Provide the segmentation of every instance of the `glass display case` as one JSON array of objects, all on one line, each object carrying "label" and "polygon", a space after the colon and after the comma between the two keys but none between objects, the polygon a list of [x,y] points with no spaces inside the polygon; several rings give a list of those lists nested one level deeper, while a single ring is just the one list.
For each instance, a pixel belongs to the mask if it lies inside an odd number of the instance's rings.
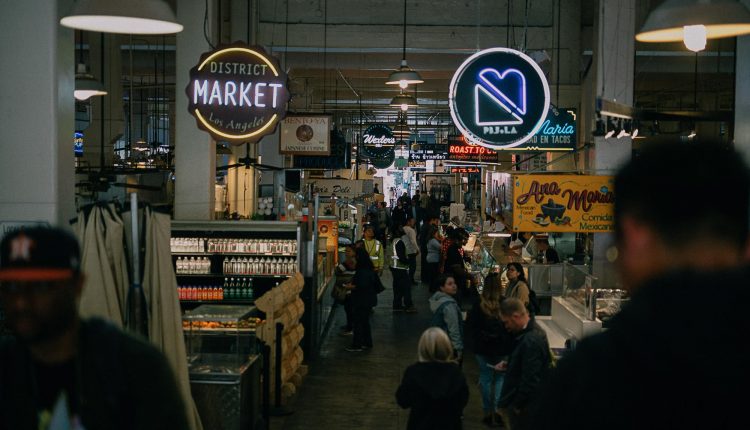
[{"label": "glass display case", "polygon": [[562,298],[571,309],[576,311],[582,318],[592,321],[600,320],[606,328],[606,322],[619,312],[623,304],[629,300],[629,296],[626,290],[618,288],[599,288],[599,280],[575,265],[565,264]]},{"label": "glass display case", "polygon": [[244,305],[227,305],[203,304],[192,310],[186,311],[183,315],[183,329],[186,339],[186,347],[188,354],[189,374],[214,379],[221,379],[225,376],[241,374],[250,357],[258,352],[255,335],[255,329],[260,320],[256,306]]}]

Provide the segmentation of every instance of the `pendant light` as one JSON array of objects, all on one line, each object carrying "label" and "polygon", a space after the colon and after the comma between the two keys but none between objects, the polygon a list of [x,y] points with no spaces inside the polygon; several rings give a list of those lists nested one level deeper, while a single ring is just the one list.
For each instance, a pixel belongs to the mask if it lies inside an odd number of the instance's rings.
[{"label": "pendant light", "polygon": [[404,0],[404,11],[403,18],[404,16],[403,29],[403,47],[401,65],[397,70],[391,73],[386,84],[389,85],[397,85],[403,89],[407,88],[409,84],[419,84],[425,82],[418,73],[409,67],[406,58],[406,15],[407,7],[406,0]]},{"label": "pendant light", "polygon": [[181,32],[183,28],[182,24],[177,23],[175,15],[168,4],[162,0],[77,0],[69,14],[60,20],[60,24],[66,27],[97,32],[128,34],[171,34]]},{"label": "pendant light", "polygon": [[391,100],[390,105],[392,107],[399,107],[403,112],[407,111],[409,107],[417,107],[418,105],[417,101],[412,95],[406,94],[402,90],[400,94],[396,96]]},{"label": "pendant light", "polygon": [[75,78],[75,83],[74,96],[76,100],[83,101],[87,100],[93,96],[99,96],[108,95],[102,84],[91,75],[87,71],[86,65],[83,62],[83,51],[82,32],[79,32],[80,36],[79,43],[79,60],[77,67]]},{"label": "pendant light", "polygon": [[398,118],[393,128],[392,135],[399,141],[404,140],[408,140],[411,134],[411,130],[408,125],[406,116],[405,112],[403,113],[399,112]]},{"label": "pendant light", "polygon": [[649,14],[643,27],[636,36],[636,40],[643,42],[684,42],[687,48],[695,52],[703,50],[707,39],[715,39],[750,34],[750,11],[738,1],[732,0],[666,0]]}]

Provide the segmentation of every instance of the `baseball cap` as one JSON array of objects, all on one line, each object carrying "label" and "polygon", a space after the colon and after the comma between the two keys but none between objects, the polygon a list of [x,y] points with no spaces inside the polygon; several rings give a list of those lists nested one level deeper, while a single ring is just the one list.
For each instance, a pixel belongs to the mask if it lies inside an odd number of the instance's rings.
[{"label": "baseball cap", "polygon": [[15,231],[5,236],[0,244],[0,281],[48,281],[68,279],[80,272],[80,250],[77,239],[73,235],[62,229],[53,227],[29,227]]}]

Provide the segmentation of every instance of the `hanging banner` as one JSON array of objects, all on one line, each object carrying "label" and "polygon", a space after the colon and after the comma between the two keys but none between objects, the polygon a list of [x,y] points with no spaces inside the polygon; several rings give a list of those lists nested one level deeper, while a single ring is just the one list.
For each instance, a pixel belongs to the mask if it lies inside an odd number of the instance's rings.
[{"label": "hanging banner", "polygon": [[575,109],[560,109],[550,106],[547,116],[539,131],[528,141],[521,145],[513,149],[513,151],[572,151],[576,149],[577,145],[577,117]]},{"label": "hanging banner", "polygon": [[612,232],[614,224],[614,204],[615,194],[613,188],[614,176],[553,175],[513,175],[513,230],[527,232]]},{"label": "hanging banner", "polygon": [[198,127],[207,132],[216,140],[226,140],[236,144],[248,142],[256,142],[266,135],[273,133],[279,121],[284,118],[290,96],[287,86],[287,77],[275,58],[267,54],[261,46],[248,46],[240,41],[230,45],[220,45],[215,50],[201,54],[200,63],[190,70],[190,79],[185,91],[189,101],[188,112],[195,117]]},{"label": "hanging banner", "polygon": [[295,155],[293,158],[293,164],[295,168],[310,169],[317,169],[332,170],[349,168],[351,163],[351,155],[350,146],[346,141],[345,137],[339,129],[330,131],[330,156],[311,156]]},{"label": "hanging banner", "polygon": [[546,77],[535,61],[522,52],[506,48],[491,48],[472,55],[461,65],[452,78],[449,89],[449,109],[455,125],[467,138],[469,142],[495,150],[515,148],[530,140],[541,128],[546,118],[550,101],[549,89]]},{"label": "hanging banner", "polygon": [[281,128],[279,144],[279,153],[286,154],[320,156],[329,156],[331,151],[330,146],[330,132],[331,116],[298,115],[288,116],[281,122]]}]

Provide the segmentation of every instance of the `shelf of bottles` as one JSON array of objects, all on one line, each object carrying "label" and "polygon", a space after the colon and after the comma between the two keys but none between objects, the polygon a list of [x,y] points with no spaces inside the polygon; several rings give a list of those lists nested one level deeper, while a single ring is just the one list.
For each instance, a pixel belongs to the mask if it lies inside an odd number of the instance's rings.
[{"label": "shelf of bottles", "polygon": [[296,240],[281,239],[245,239],[189,238],[182,238],[178,237],[170,240],[172,255],[194,255],[217,254],[227,254],[288,256],[289,257],[296,256],[297,252],[297,244]]},{"label": "shelf of bottles", "polygon": [[222,285],[182,285],[178,287],[179,300],[185,302],[209,302],[213,301],[227,303],[251,303],[254,299],[253,280],[250,278],[233,278],[226,277]]}]

